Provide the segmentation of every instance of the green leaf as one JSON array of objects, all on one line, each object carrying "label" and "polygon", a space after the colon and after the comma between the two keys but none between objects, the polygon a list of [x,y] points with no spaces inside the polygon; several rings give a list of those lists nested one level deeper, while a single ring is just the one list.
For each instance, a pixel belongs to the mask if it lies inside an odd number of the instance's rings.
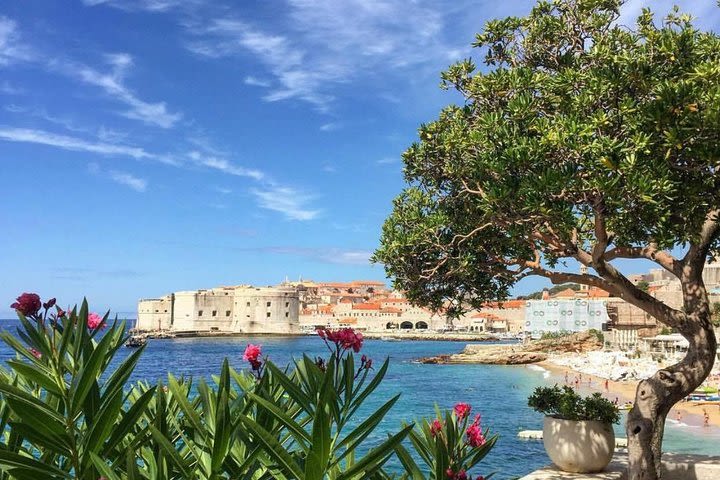
[{"label": "green leaf", "polygon": [[293,458],[277,440],[268,432],[249,417],[240,417],[239,420],[254,437],[256,441],[264,446],[266,454],[277,462],[279,469],[290,478],[297,480],[305,480],[305,475]]},{"label": "green leaf", "polygon": [[63,471],[53,466],[45,464],[35,459],[12,452],[4,450],[0,450],[0,467],[4,470],[8,471],[12,474],[14,469],[19,469],[28,472],[33,472],[38,476],[34,477],[46,479],[55,478],[63,478],[70,479],[73,477],[68,473]]}]

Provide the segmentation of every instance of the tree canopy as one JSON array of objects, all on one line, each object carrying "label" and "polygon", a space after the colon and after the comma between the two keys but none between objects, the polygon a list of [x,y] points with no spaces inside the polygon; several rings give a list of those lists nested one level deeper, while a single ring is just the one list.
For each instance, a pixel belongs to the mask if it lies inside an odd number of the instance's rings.
[{"label": "tree canopy", "polygon": [[[473,45],[484,58],[485,67],[480,69],[468,58],[442,72],[442,88],[460,91],[466,102],[444,108],[438,119],[419,128],[419,140],[403,153],[407,188],[394,200],[394,209],[383,228],[381,244],[374,257],[414,302],[439,309],[454,299],[449,313],[458,313],[463,305],[479,306],[486,301],[507,298],[514,283],[528,275],[543,275],[555,283],[574,282],[599,286],[632,302],[653,302],[646,293],[634,287],[610,262],[617,258],[649,258],[679,276],[684,265],[667,251],[682,245],[691,257],[704,259],[718,251],[720,185],[720,36],[694,28],[691,16],[674,10],[661,20],[646,8],[631,27],[619,23],[622,0],[541,0],[527,16],[488,21]],[[591,268],[587,274],[569,273],[561,264],[570,257]]]}]

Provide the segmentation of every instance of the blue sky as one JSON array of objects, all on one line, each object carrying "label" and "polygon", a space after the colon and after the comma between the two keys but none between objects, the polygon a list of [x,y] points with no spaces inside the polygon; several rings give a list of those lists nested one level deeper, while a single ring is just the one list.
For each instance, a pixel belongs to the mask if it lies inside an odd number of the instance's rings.
[{"label": "blue sky", "polygon": [[[469,46],[485,19],[528,12],[532,1],[291,0],[259,2],[228,2],[204,0],[69,0],[61,2],[6,0],[0,4],[0,266],[0,318],[12,315],[7,306],[22,290],[57,296],[66,304],[87,295],[98,310],[133,312],[138,298],[160,295],[171,291],[241,283],[274,284],[289,276],[321,280],[384,279],[383,267],[369,265],[367,258],[377,245],[381,225],[402,185],[400,153],[415,139],[418,125],[435,117],[442,106],[460,99],[439,89],[439,72],[455,61],[474,54]],[[699,16],[703,27],[719,24],[715,1],[677,2]],[[624,17],[633,18],[645,2],[634,0],[626,4]],[[533,280],[518,287],[521,293],[543,284]],[[672,2],[652,2],[655,9],[664,12]]]}]

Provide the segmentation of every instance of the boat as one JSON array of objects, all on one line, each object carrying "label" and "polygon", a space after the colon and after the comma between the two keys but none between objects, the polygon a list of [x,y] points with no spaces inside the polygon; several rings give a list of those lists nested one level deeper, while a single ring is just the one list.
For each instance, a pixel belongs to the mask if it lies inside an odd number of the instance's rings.
[{"label": "boat", "polygon": [[147,339],[143,336],[139,335],[133,335],[126,341],[125,346],[129,348],[137,348],[143,346],[147,343]]}]

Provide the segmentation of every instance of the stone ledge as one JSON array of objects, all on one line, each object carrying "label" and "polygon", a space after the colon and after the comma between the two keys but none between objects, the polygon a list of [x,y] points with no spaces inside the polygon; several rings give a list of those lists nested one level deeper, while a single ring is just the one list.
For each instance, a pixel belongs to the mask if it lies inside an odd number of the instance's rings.
[{"label": "stone ledge", "polygon": [[[663,458],[663,471],[662,476],[663,480],[715,480],[720,479],[720,457],[716,457],[697,455],[664,453]],[[519,480],[579,480],[583,479],[594,480],[625,480],[627,476],[626,472],[628,460],[626,453],[616,453],[612,461],[605,471],[593,474],[582,474],[563,472],[553,465],[548,466],[535,471]]]}]

